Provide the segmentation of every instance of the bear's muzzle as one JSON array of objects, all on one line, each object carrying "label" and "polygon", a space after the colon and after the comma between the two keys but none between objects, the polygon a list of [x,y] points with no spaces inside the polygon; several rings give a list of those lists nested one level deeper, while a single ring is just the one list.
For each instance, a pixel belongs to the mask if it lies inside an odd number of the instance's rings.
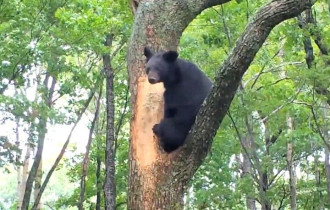
[{"label": "bear's muzzle", "polygon": [[149,83],[154,84],[160,82],[160,80],[159,75],[155,72],[150,71],[148,74],[148,79]]}]

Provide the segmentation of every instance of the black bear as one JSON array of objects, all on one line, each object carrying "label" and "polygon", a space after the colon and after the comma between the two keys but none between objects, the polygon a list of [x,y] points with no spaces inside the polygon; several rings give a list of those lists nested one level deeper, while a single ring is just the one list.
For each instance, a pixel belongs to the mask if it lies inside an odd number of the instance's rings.
[{"label": "black bear", "polygon": [[208,94],[212,86],[212,82],[210,80],[197,66],[190,62],[178,58],[178,53],[175,51],[169,51],[154,54],[147,46],[144,50],[144,55],[147,57],[146,72],[148,76],[148,81],[152,84],[163,82],[165,88],[164,97],[164,116],[159,124],[154,125],[153,131],[160,140],[160,144],[167,153],[172,152],[182,145],[189,131],[195,120],[197,114],[202,103]]}]

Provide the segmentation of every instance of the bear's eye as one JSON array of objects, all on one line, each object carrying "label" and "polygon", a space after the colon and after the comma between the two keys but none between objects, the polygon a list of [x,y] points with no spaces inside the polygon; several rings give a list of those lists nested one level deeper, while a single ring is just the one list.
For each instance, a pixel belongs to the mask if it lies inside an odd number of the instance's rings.
[{"label": "bear's eye", "polygon": [[150,70],[150,67],[147,67],[146,70],[147,75],[148,74]]}]

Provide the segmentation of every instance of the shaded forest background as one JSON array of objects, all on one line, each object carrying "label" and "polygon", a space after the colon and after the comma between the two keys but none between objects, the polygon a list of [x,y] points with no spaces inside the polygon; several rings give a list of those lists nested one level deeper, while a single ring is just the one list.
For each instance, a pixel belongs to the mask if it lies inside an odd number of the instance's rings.
[{"label": "shaded forest background", "polygon": [[[128,77],[126,64],[127,48],[134,18],[128,1],[120,0],[101,0],[45,1],[37,0],[21,1],[0,1],[0,158],[1,173],[0,186],[0,209],[19,209],[28,188],[31,195],[31,207],[40,194],[42,203],[35,208],[52,209],[99,208],[105,204],[103,185],[105,181],[106,113],[106,78],[105,57],[109,57],[111,70],[114,76],[114,121],[116,180],[116,204],[118,209],[127,209],[129,123],[130,117]],[[330,60],[329,56],[330,42],[330,1],[318,1],[311,10],[306,11],[296,18],[285,21],[273,30],[247,71],[228,113],[217,133],[210,154],[194,176],[184,201],[186,209],[249,209],[258,204],[258,179],[262,178],[267,198],[272,206],[277,209],[292,207],[292,197],[296,196],[295,202],[298,209],[330,209],[330,167],[329,163],[330,95]],[[268,1],[261,0],[252,2],[242,0],[231,2],[205,10],[186,29],[180,41],[179,49],[180,57],[196,63],[210,78],[214,78],[216,70],[227,56],[255,12]],[[28,177],[34,177],[34,185],[29,187]],[[30,170],[35,165],[35,170]]]}]

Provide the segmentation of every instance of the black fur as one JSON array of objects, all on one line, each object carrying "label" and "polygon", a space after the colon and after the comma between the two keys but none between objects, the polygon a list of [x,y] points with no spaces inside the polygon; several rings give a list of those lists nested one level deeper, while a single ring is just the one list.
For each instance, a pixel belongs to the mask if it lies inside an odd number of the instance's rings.
[{"label": "black fur", "polygon": [[164,98],[165,103],[164,108],[164,117],[159,124],[154,125],[153,130],[160,140],[160,144],[166,152],[172,152],[184,144],[184,141],[193,123],[201,105],[213,85],[210,80],[197,66],[190,62],[178,58],[178,53],[175,51],[171,51],[153,54],[149,48],[145,48],[144,53],[147,58],[146,70],[150,82],[153,83],[163,82],[165,87]]}]

